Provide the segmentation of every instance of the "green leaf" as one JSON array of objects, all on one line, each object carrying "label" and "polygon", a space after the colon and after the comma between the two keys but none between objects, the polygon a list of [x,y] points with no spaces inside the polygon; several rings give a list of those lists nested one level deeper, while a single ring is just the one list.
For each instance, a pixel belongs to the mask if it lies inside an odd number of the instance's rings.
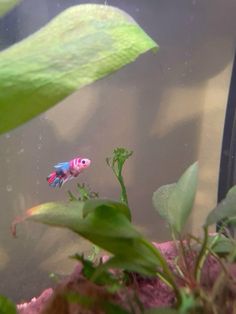
[{"label": "green leaf", "polygon": [[119,203],[107,200],[90,200],[84,203],[77,201],[71,202],[67,204],[55,203],[46,203],[33,208],[27,211],[24,217],[18,218],[13,222],[12,229],[14,235],[16,232],[16,225],[20,222],[27,220],[38,222],[54,226],[58,226],[67,228],[77,233],[88,240],[118,257],[124,261],[136,261],[147,268],[151,269],[152,275],[156,272],[158,265],[160,265],[156,250],[151,244],[147,245],[143,237],[135,229],[128,219],[128,209],[123,203]]},{"label": "green leaf", "polygon": [[7,13],[11,10],[17,5],[20,3],[20,0],[0,0],[0,17],[4,16]]},{"label": "green leaf", "polygon": [[3,314],[15,314],[17,313],[15,304],[14,303],[4,296],[0,295],[0,313]]},{"label": "green leaf", "polygon": [[111,269],[122,269],[128,271],[134,272],[145,275],[146,276],[156,276],[156,272],[157,266],[154,260],[154,264],[147,258],[143,256],[137,255],[134,251],[134,255],[128,254],[125,256],[116,256],[112,257],[104,264],[100,265],[94,275],[94,279],[95,278],[105,271]]},{"label": "green leaf", "polygon": [[180,233],[185,225],[190,213],[193,206],[195,196],[197,187],[198,164],[196,162],[186,170],[177,183],[166,185],[159,188],[153,195],[153,204],[155,208],[163,218],[167,220],[167,221],[174,230]]},{"label": "green leaf", "polygon": [[115,209],[116,211],[121,213],[125,215],[129,221],[131,220],[131,216],[130,209],[124,203],[120,203],[115,201],[113,201],[106,199],[92,199],[87,201],[86,200],[83,211],[84,216],[93,211],[97,208],[102,207],[111,207]]},{"label": "green leaf", "polygon": [[226,224],[229,220],[231,224],[236,224],[236,186],[233,186],[229,191],[226,196],[226,198],[217,205],[209,214],[206,220],[206,221],[205,225],[208,226],[216,223],[224,219]]},{"label": "green leaf", "polygon": [[174,224],[175,220],[176,217],[174,216],[169,207],[169,200],[172,193],[176,187],[176,183],[172,183],[174,184],[170,184],[162,186],[153,194],[153,203],[154,207],[158,210],[159,215],[168,222],[171,226]]},{"label": "green leaf", "polygon": [[94,263],[93,263],[87,259],[85,259],[83,255],[76,254],[76,255],[72,257],[74,258],[80,262],[81,262],[82,266],[82,273],[86,279],[91,280],[96,283],[96,284],[105,286],[108,291],[113,293],[119,291],[122,286],[122,284],[119,277],[115,277],[111,272],[105,271],[101,272],[96,276],[94,276],[98,268],[98,266],[94,266]]},{"label": "green leaf", "polygon": [[[215,236],[210,236],[208,245],[213,251],[215,253],[220,256],[225,256],[230,254],[235,248],[236,244],[234,240],[228,238],[223,235],[217,235]],[[215,238],[217,237],[217,239],[215,242]],[[210,244],[215,243],[212,245]]]},{"label": "green leaf", "polygon": [[20,42],[1,52],[0,57],[0,114],[1,118],[0,125],[0,133],[5,132],[25,122],[54,105],[78,89],[116,71],[125,65],[133,61],[141,54],[151,49],[157,48],[157,44],[150,38],[128,14],[116,8],[104,5],[90,4],[84,4],[69,8],[55,18],[39,31]]},{"label": "green leaf", "polygon": [[69,201],[78,201],[78,200],[74,194],[69,190],[67,191],[69,196]]},{"label": "green leaf", "polygon": [[197,312],[198,306],[196,296],[194,295],[194,291],[192,291],[187,288],[182,288],[181,291],[181,297],[182,301],[178,309],[179,314],[188,314],[192,312],[192,310],[196,310]]},{"label": "green leaf", "polygon": [[67,227],[76,233],[77,229],[77,222],[81,220],[83,216],[83,211],[84,203],[77,201],[72,201],[67,204],[57,202],[45,203],[32,208],[27,211],[24,216],[18,217],[13,221],[12,226],[12,232],[14,236],[16,233],[16,225],[26,220],[30,220],[43,223],[49,225],[61,227]]},{"label": "green leaf", "polygon": [[[64,227],[68,228],[77,233],[88,236],[89,238],[94,235],[102,238],[108,234],[112,237],[120,236],[125,238],[127,237],[134,238],[139,235],[132,226],[117,205],[117,202],[114,202],[106,200],[104,206],[101,206],[103,202],[99,202],[97,207],[93,205],[99,201],[95,200],[91,200],[86,202],[74,201],[66,204],[57,202],[45,203],[37,206],[28,210],[24,216],[16,219],[13,223],[13,230],[18,223],[25,220],[29,220],[55,226]],[[90,228],[92,232],[90,235]],[[119,204],[123,207],[122,203]],[[113,220],[114,216],[116,220]],[[91,208],[88,206],[91,205]]]},{"label": "green leaf", "polygon": [[87,257],[87,259],[93,262],[99,257],[99,255],[100,251],[101,251],[99,247],[95,245],[93,245],[91,249],[91,251]]},{"label": "green leaf", "polygon": [[90,199],[98,198],[98,196],[99,196],[97,192],[92,191],[89,186],[87,186],[84,184],[77,184],[78,192],[79,190],[79,195],[78,200],[82,201],[86,201]]}]

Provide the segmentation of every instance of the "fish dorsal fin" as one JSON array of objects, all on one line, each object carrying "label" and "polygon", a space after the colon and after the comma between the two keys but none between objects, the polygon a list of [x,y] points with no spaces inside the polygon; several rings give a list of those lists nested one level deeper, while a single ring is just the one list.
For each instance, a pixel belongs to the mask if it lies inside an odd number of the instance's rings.
[{"label": "fish dorsal fin", "polygon": [[54,166],[55,169],[57,170],[68,171],[69,169],[69,162],[62,162],[60,163],[59,163],[55,165]]}]

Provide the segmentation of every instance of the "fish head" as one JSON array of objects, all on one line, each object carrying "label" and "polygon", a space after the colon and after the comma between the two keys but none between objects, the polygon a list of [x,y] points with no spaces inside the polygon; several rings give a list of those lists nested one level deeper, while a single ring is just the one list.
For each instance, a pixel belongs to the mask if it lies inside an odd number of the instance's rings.
[{"label": "fish head", "polygon": [[80,162],[80,168],[85,169],[89,167],[91,163],[91,160],[86,158],[81,158],[79,164]]},{"label": "fish head", "polygon": [[71,169],[72,169],[79,172],[89,167],[91,163],[91,160],[86,158],[82,158],[78,157],[79,158],[76,158],[70,161],[70,165]]}]

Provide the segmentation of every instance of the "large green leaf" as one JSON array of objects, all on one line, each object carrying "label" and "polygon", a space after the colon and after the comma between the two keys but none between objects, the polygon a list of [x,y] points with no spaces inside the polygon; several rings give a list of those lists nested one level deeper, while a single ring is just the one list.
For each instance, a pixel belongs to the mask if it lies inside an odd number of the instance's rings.
[{"label": "large green leaf", "polygon": [[[53,226],[65,227],[75,232],[118,257],[123,261],[123,269],[128,264],[134,264],[133,270],[137,270],[136,264],[140,264],[140,269],[142,268],[144,274],[155,274],[158,266],[160,266],[159,260],[159,256],[152,244],[145,242],[145,240],[133,226],[130,222],[126,209],[124,212],[124,204],[106,200],[90,200],[84,203],[76,201],[67,204],[55,203],[46,203],[33,208],[27,211],[24,217],[16,219],[13,224],[13,233],[15,233],[16,224],[25,220],[29,220],[46,224]],[[122,267],[121,262],[118,266]]]},{"label": "large green leaf", "polygon": [[0,313],[3,314],[14,314],[18,313],[16,311],[16,307],[14,303],[4,296],[0,295]]},{"label": "large green leaf", "polygon": [[25,122],[54,105],[81,87],[86,85],[115,71],[134,60],[141,54],[153,48],[157,48],[157,44],[138,26],[133,19],[124,12],[116,8],[104,5],[86,4],[72,7],[62,13],[40,30],[21,42],[0,53],[0,133],[7,131]]},{"label": "large green leaf", "polygon": [[166,220],[170,225],[173,225],[175,221],[175,217],[171,211],[169,207],[169,200],[172,193],[176,187],[176,183],[172,183],[174,184],[170,184],[162,186],[153,194],[153,203],[154,207],[158,210],[158,212],[162,218]]},{"label": "large green leaf", "polygon": [[199,164],[195,163],[186,170],[177,183],[166,185],[159,188],[153,195],[153,204],[156,209],[163,218],[166,219],[173,229],[179,233],[181,232],[187,220],[192,209],[196,192],[197,184],[198,165]]},{"label": "large green leaf", "polygon": [[4,16],[4,15],[16,6],[21,0],[0,0],[0,17]]},{"label": "large green leaf", "polygon": [[226,198],[217,205],[209,214],[206,220],[205,226],[206,224],[206,226],[217,223],[218,222],[223,219],[227,222],[227,221],[235,225],[236,221],[236,186],[233,186],[229,191],[226,196]]},{"label": "large green leaf", "polygon": [[82,202],[74,201],[67,204],[57,202],[45,203],[37,206],[28,210],[27,211],[24,216],[15,219],[12,225],[12,232],[14,236],[16,233],[16,225],[26,220],[32,220],[36,222],[40,222],[49,225],[61,227],[67,227],[76,232],[77,228],[77,222],[81,220],[83,215],[83,211],[84,203]]}]

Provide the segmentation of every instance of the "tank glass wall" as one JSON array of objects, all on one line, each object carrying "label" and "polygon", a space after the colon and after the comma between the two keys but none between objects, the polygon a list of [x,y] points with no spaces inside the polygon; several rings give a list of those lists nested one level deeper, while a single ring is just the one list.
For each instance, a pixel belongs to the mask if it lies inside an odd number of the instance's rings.
[{"label": "tank glass wall", "polygon": [[[33,297],[51,284],[48,273],[68,274],[73,268],[74,262],[67,258],[70,254],[87,250],[88,245],[69,231],[28,223],[19,226],[17,239],[12,238],[9,229],[12,220],[29,208],[43,202],[68,200],[67,190],[75,191],[76,183],[75,179],[58,190],[49,188],[45,179],[55,163],[68,160],[78,155],[91,158],[92,166],[78,178],[78,182],[87,184],[102,197],[119,198],[119,188],[111,171],[105,163],[105,158],[110,155],[115,147],[122,146],[135,151],[125,167],[125,177],[135,224],[152,240],[162,241],[170,238],[168,228],[153,209],[151,200],[152,194],[159,186],[176,181],[183,171],[197,159],[200,163],[199,188],[194,211],[188,225],[190,231],[198,232],[203,220],[216,201],[219,166],[224,119],[230,80],[233,57],[235,52],[236,6],[235,0],[180,0],[176,1],[164,0],[108,0],[106,4],[116,6],[130,14],[159,45],[161,50],[156,54],[150,52],[143,55],[134,62],[112,75],[78,91],[45,113],[11,132],[0,136],[0,163],[1,171],[0,186],[1,212],[0,227],[0,293],[7,295],[17,301]],[[69,6],[84,3],[105,3],[103,1],[41,0],[23,0],[21,4],[0,21],[0,47],[4,49],[33,33]]]}]

